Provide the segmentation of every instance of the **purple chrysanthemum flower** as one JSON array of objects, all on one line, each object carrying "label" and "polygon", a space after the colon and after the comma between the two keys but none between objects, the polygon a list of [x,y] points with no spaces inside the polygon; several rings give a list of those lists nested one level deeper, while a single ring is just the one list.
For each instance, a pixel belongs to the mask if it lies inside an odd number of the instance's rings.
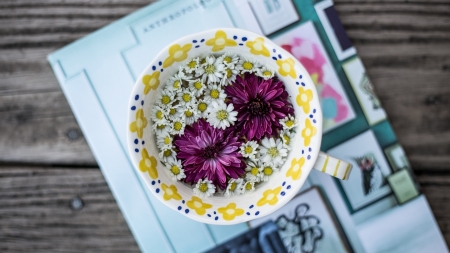
[{"label": "purple chrysanthemum flower", "polygon": [[276,78],[265,80],[252,74],[247,74],[243,77],[237,76],[236,80],[232,85],[225,87],[225,91],[238,114],[236,127],[239,132],[249,140],[259,140],[264,136],[269,137],[278,132],[282,127],[279,121],[289,115],[293,115],[294,111],[292,105],[288,100],[288,94],[285,89],[284,84]]},{"label": "purple chrysanthemum flower", "polygon": [[246,166],[242,156],[239,152],[240,142],[238,142],[238,137],[234,136],[234,127],[230,127],[224,130],[213,127],[202,118],[191,126],[187,126],[183,135],[175,137],[175,147],[179,150],[177,156],[182,162],[186,176],[185,182],[195,183],[200,179],[209,179],[217,186],[222,189],[226,188],[227,177],[236,179],[244,174]]}]

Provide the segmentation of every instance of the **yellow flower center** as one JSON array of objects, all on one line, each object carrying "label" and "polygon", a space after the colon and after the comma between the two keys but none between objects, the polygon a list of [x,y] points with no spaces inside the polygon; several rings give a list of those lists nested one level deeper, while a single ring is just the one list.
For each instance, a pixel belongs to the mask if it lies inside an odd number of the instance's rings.
[{"label": "yellow flower center", "polygon": [[270,194],[266,197],[266,200],[268,201],[272,200],[275,196],[276,195],[272,193]]},{"label": "yellow flower center", "polygon": [[167,126],[163,124],[160,125],[157,125],[157,129],[160,129],[161,130],[165,128]]},{"label": "yellow flower center", "polygon": [[174,175],[178,175],[180,172],[180,168],[178,166],[174,165],[173,165],[170,170],[171,170],[171,171]]},{"label": "yellow flower center", "polygon": [[251,154],[253,152],[253,148],[250,146],[246,146],[244,150],[245,153],[247,154]]},{"label": "yellow flower center", "polygon": [[159,119],[163,119],[163,112],[159,110],[159,111],[156,112],[156,118]]},{"label": "yellow flower center", "polygon": [[210,94],[211,98],[215,99],[219,98],[220,92],[216,89],[212,89],[214,90],[211,90]]},{"label": "yellow flower center", "polygon": [[195,82],[194,85],[195,89],[199,90],[203,87],[203,83],[199,81]]},{"label": "yellow flower center", "polygon": [[184,52],[181,50],[177,51],[174,55],[174,58],[180,58],[183,54]]},{"label": "yellow flower center", "polygon": [[171,102],[171,98],[169,96],[165,95],[163,95],[161,99],[161,102],[166,105],[170,103]]},{"label": "yellow flower center", "polygon": [[190,102],[191,100],[191,95],[187,93],[186,93],[182,95],[182,98],[184,102]]},{"label": "yellow flower center", "polygon": [[198,110],[202,112],[204,112],[207,108],[207,104],[202,102],[203,103],[199,103],[198,106]]},{"label": "yellow flower center", "polygon": [[174,192],[173,191],[170,187],[168,188],[166,188],[165,193],[170,196],[173,195]]},{"label": "yellow flower center", "polygon": [[271,167],[267,166],[268,167],[264,167],[263,172],[266,176],[269,176],[273,174],[273,169]]},{"label": "yellow flower center", "polygon": [[197,62],[193,60],[188,63],[188,67],[192,69],[196,67],[197,66]]},{"label": "yellow flower center", "polygon": [[264,48],[262,48],[262,44],[258,42],[255,42],[253,46],[253,47],[256,51],[260,51]]},{"label": "yellow flower center", "polygon": [[182,123],[178,121],[174,122],[174,128],[176,131],[180,131],[182,127]]},{"label": "yellow flower center", "polygon": [[290,141],[290,137],[289,136],[285,134],[284,136],[283,134],[283,138],[286,144],[289,145]]},{"label": "yellow flower center", "polygon": [[151,163],[150,159],[145,159],[145,166],[149,168],[150,166],[151,168]]},{"label": "yellow flower center", "polygon": [[283,71],[288,72],[290,72],[291,68],[291,66],[287,63],[283,63],[282,66]]},{"label": "yellow flower center", "polygon": [[182,83],[178,80],[177,80],[173,83],[173,87],[177,89],[181,88],[180,87],[180,83]]},{"label": "yellow flower center", "polygon": [[311,135],[311,131],[308,127],[308,129],[306,129],[305,134],[306,136],[310,136]]},{"label": "yellow flower center", "polygon": [[272,74],[272,72],[268,71],[264,71],[263,74],[263,76],[271,76]]},{"label": "yellow flower center", "polygon": [[285,125],[289,128],[291,128],[294,124],[295,122],[291,120],[287,120],[285,123]]},{"label": "yellow flower center", "polygon": [[221,38],[218,38],[215,42],[216,45],[221,46],[221,45],[225,44],[225,39]]},{"label": "yellow flower center", "polygon": [[167,157],[171,156],[172,152],[169,148],[167,151],[166,149],[163,153],[164,156]]},{"label": "yellow flower center", "polygon": [[175,108],[171,108],[169,112],[170,115],[174,115],[176,113],[176,109]]},{"label": "yellow flower center", "polygon": [[231,63],[232,59],[230,56],[227,56],[223,58],[223,61],[226,63]]},{"label": "yellow flower center", "polygon": [[167,145],[171,143],[171,139],[170,136],[166,136],[164,139],[164,143]]},{"label": "yellow flower center", "polygon": [[200,64],[202,64],[206,63],[206,58],[204,58],[200,60]]},{"label": "yellow flower center", "polygon": [[253,167],[251,170],[251,174],[255,176],[258,175],[259,171],[260,170],[256,167]]},{"label": "yellow flower center", "polygon": [[234,209],[227,209],[226,212],[227,214],[232,215],[236,212],[235,211]]},{"label": "yellow flower center", "polygon": [[228,118],[228,112],[225,110],[221,110],[217,112],[216,117],[216,118],[220,120],[224,120]]},{"label": "yellow flower center", "polygon": [[271,157],[275,157],[279,155],[279,152],[276,147],[273,147],[269,148],[267,152]]},{"label": "yellow flower center", "polygon": [[142,128],[143,124],[143,123],[142,119],[138,119],[137,118],[136,123],[137,128]]},{"label": "yellow flower center", "polygon": [[252,184],[251,183],[247,183],[245,186],[246,191],[247,190],[251,190],[252,188]]},{"label": "yellow flower center", "polygon": [[232,76],[232,70],[231,69],[227,69],[225,70],[226,74],[226,77],[229,78]]},{"label": "yellow flower center", "polygon": [[208,188],[207,184],[206,183],[202,183],[200,184],[198,189],[202,192],[207,192]]},{"label": "yellow flower center", "polygon": [[308,98],[306,94],[302,94],[301,97],[301,99],[303,102],[307,102],[308,100]]},{"label": "yellow flower center", "polygon": [[193,116],[193,112],[192,112],[188,110],[186,111],[184,112],[186,113],[184,113],[186,117],[192,117]]},{"label": "yellow flower center", "polygon": [[250,70],[253,69],[253,63],[249,62],[244,62],[243,64],[243,68],[246,70]]},{"label": "yellow flower center", "polygon": [[202,207],[202,203],[198,201],[194,201],[193,205],[194,205],[195,208],[201,208]]},{"label": "yellow flower center", "polygon": [[207,65],[205,68],[205,72],[208,74],[213,74],[215,71],[215,66],[213,65]]},{"label": "yellow flower center", "polygon": [[230,191],[233,191],[234,192],[236,188],[237,184],[236,182],[232,182],[230,187]]}]

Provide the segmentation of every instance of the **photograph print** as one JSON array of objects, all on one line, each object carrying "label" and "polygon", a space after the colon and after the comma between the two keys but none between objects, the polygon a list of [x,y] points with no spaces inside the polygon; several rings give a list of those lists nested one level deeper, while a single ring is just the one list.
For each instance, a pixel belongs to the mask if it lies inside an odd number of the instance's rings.
[{"label": "photograph print", "polygon": [[333,1],[329,0],[325,0],[316,4],[315,7],[316,12],[335,52],[337,57],[341,61],[355,54],[356,54],[356,50],[353,46],[338,16],[338,14],[333,5]]},{"label": "photograph print", "polygon": [[330,60],[315,28],[312,22],[308,21],[281,35],[273,39],[274,42],[293,55],[304,66],[311,77],[317,89],[323,113],[323,132],[326,132],[343,124],[355,118],[354,111]]},{"label": "photograph print", "polygon": [[329,150],[328,154],[349,162],[354,166],[347,181],[338,180],[351,207],[349,212],[353,213],[386,196],[391,193],[391,189],[388,184],[387,178],[392,172],[372,131],[369,130]]},{"label": "photograph print", "polygon": [[313,187],[296,196],[282,208],[267,216],[254,220],[248,222],[251,228],[257,227],[271,220],[278,226],[278,232],[286,248],[287,252],[292,253],[323,253],[334,252],[338,253],[345,252],[352,252],[349,247],[346,239],[343,234],[339,224],[335,219],[324,199],[318,187]]},{"label": "photograph print", "polygon": [[351,59],[343,64],[343,68],[356,95],[362,109],[363,110],[369,125],[374,125],[386,119],[386,114],[377,96],[376,95],[372,84],[366,73],[364,66],[360,58],[356,57]]}]

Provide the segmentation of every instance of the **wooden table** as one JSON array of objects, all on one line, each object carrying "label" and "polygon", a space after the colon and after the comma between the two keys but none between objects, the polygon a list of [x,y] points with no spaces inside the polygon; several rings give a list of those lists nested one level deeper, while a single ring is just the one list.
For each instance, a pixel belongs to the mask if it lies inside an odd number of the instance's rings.
[{"label": "wooden table", "polygon": [[[46,59],[49,53],[151,2],[147,0],[20,0],[1,0],[0,5],[0,252],[9,251],[43,252],[66,251],[82,252],[89,251],[114,251],[127,252],[139,250],[83,136],[70,108]],[[400,142],[404,147],[447,242],[450,242],[450,39],[450,0],[360,0],[336,0],[336,7],[347,31],[366,67]]]}]

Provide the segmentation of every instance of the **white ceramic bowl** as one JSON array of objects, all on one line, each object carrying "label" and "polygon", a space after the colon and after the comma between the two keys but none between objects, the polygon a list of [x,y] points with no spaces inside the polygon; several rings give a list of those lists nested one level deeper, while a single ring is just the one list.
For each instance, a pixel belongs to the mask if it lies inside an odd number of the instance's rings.
[{"label": "white ceramic bowl", "polygon": [[[305,68],[290,54],[265,37],[245,30],[230,28],[221,28],[202,32],[184,37],[175,41],[162,50],[143,72],[138,79],[130,96],[128,122],[128,147],[131,158],[135,166],[151,191],[163,203],[183,215],[195,220],[206,223],[222,225],[235,224],[268,215],[284,205],[295,196],[305,181],[317,158],[320,148],[322,128],[322,114],[318,97],[315,87]],[[151,126],[150,113],[157,96],[165,84],[167,79],[177,71],[180,65],[192,58],[209,54],[220,54],[225,52],[232,52],[245,57],[251,58],[265,65],[274,70],[279,79],[283,81],[295,110],[295,116],[299,122],[293,142],[293,148],[288,157],[286,162],[278,173],[274,174],[268,182],[260,184],[253,193],[229,198],[221,196],[215,196],[201,199],[194,196],[192,188],[179,181],[172,181],[159,160],[154,131]]]}]

